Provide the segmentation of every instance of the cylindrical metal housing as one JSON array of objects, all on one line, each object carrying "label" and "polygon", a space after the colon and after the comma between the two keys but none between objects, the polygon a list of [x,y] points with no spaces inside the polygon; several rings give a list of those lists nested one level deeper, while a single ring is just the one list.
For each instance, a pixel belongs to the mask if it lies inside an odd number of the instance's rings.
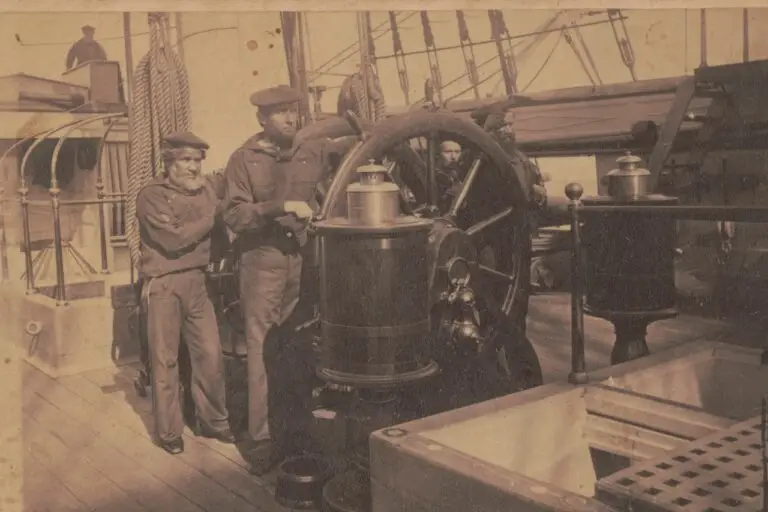
[{"label": "cylindrical metal housing", "polygon": [[632,314],[645,315],[674,310],[676,301],[674,270],[674,258],[676,243],[676,220],[630,212],[589,213],[589,205],[598,205],[667,206],[678,204],[676,198],[657,195],[651,195],[629,201],[607,196],[601,196],[582,199],[582,204],[586,207],[583,215],[584,224],[582,233],[586,271],[585,286],[585,310],[591,314],[604,317]]},{"label": "cylindrical metal housing", "polygon": [[378,225],[391,223],[395,221],[399,215],[399,187],[394,183],[386,181],[387,171],[385,167],[373,163],[369,165],[360,167],[357,171],[360,178],[359,182],[350,184],[347,189],[348,217],[352,223],[365,225]]},{"label": "cylindrical metal housing", "polygon": [[359,226],[349,219],[337,218],[315,224],[316,234],[320,240],[320,308],[323,354],[318,373],[325,381],[362,388],[381,388],[394,387],[432,375],[438,370],[431,358],[430,341],[428,266],[428,239],[433,221],[409,217],[400,217],[388,226]]},{"label": "cylindrical metal housing", "polygon": [[651,175],[650,171],[640,167],[641,159],[627,152],[625,156],[617,159],[618,168],[611,171],[604,176],[603,180],[608,189],[608,195],[619,200],[635,200],[648,195],[648,186]]}]

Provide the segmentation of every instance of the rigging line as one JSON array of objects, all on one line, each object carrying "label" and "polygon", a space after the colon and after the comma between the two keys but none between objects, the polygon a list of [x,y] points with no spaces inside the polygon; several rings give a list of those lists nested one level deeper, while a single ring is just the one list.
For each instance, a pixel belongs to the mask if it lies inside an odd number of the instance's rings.
[{"label": "rigging line", "polygon": [[[526,45],[516,57],[518,61],[522,61],[550,35],[550,32],[543,31],[547,28],[551,27],[565,11],[558,11],[554,16],[540,24],[534,32],[536,36],[532,42],[526,44],[526,40],[519,40],[514,42],[510,42],[510,50],[514,50],[521,46]],[[467,74],[463,73],[442,86],[444,90],[450,86],[462,80]],[[482,67],[498,60],[498,55],[495,55],[477,65],[478,70]],[[590,14],[588,13],[581,13],[579,19]],[[425,101],[424,96],[417,101]]]},{"label": "rigging line", "polygon": [[503,80],[505,84],[505,89],[507,94],[513,94],[516,88],[517,72],[514,51],[510,48],[512,45],[510,41],[503,41],[502,37],[508,37],[511,35],[505,21],[502,11],[498,10],[489,10],[488,15],[491,26],[491,36],[495,41],[497,51]]},{"label": "rigging line", "polygon": [[593,57],[591,51],[588,46],[581,32],[578,28],[575,28],[574,31],[577,40],[579,41],[593,72],[598,83],[602,85],[603,83],[602,79],[600,75],[599,70]]},{"label": "rigging line", "polygon": [[[634,53],[626,26],[624,22],[624,18],[620,9],[608,9],[607,12],[622,61],[629,71],[633,81],[637,81],[637,77],[634,69],[635,63]],[[620,35],[616,26],[616,21],[621,21],[621,26],[623,35]]]},{"label": "rigging line", "polygon": [[574,40],[568,28],[564,24],[562,27],[562,34],[572,51],[576,57],[583,70],[592,84],[592,85],[596,85],[596,82],[591,73],[589,67],[586,63]]},{"label": "rigging line", "polygon": [[[473,85],[451,96],[444,100],[444,103],[448,103],[447,102],[457,98],[470,91],[473,89],[474,85]],[[500,69],[493,72],[487,76],[477,82],[478,86],[490,80],[496,76],[502,73],[501,69]]]},{"label": "rigging line", "polygon": [[305,53],[307,60],[307,68],[310,72],[313,70],[312,51],[312,45],[310,33],[309,29],[308,18],[305,12],[302,18],[302,27],[305,37]]},{"label": "rigging line", "polygon": [[[524,61],[532,50],[538,47],[541,42],[549,36],[549,32],[542,33],[539,29],[539,34],[532,43],[526,45],[526,46],[515,58],[520,62]],[[462,73],[444,85],[442,89],[446,89],[450,86],[462,80],[466,75],[466,73]],[[493,56],[477,65],[478,70],[487,65],[498,60],[498,55]],[[561,14],[559,11],[554,17],[540,25],[540,27],[547,27],[552,25]],[[512,50],[513,50],[525,44],[524,39],[510,44]],[[421,101],[425,100],[421,97]]]},{"label": "rigging line", "polygon": [[[466,77],[466,73],[463,73],[450,81],[443,85],[443,89],[447,89],[449,86],[453,85],[461,80]],[[493,62],[498,60],[498,56],[494,54],[494,56],[484,61],[477,65],[478,70],[483,67]],[[422,101],[425,98],[421,98]]]},{"label": "rigging line", "polygon": [[[22,42],[20,35],[17,33],[15,34],[17,43],[23,47],[57,46],[69,45],[73,44],[73,40],[55,42],[51,41],[47,42],[27,43]],[[100,42],[102,41],[119,40],[124,39],[123,35],[119,36],[107,37],[96,39]],[[139,36],[145,36],[151,33],[148,31],[147,31],[130,34],[131,38]],[[175,29],[175,25],[171,28]]]},{"label": "rigging line", "polygon": [[[330,70],[339,66],[356,55],[359,51],[358,43],[354,43],[338,53],[323,65],[319,66],[317,72]],[[377,34],[374,38],[374,42],[389,33],[389,27],[387,29]],[[351,53],[343,57],[340,61],[328,66],[334,60],[340,57],[346,52],[352,49]],[[408,20],[416,14],[416,11],[402,18],[399,23],[402,23]],[[376,26],[373,30],[374,31],[380,30],[382,26],[388,23],[388,21]]]},{"label": "rigging line", "polygon": [[[466,73],[463,73],[443,85],[443,89],[447,89],[450,86],[455,84],[460,81],[466,77]],[[478,70],[481,68],[498,60],[498,55],[493,55],[493,56],[483,61],[476,66]],[[518,41],[512,45],[512,50],[524,44],[524,41]],[[525,56],[524,53],[531,49],[530,47],[523,50],[519,56],[518,54],[518,59]],[[418,101],[424,101],[423,97]]]},{"label": "rigging line", "polygon": [[[19,45],[26,48],[32,47],[55,46],[63,46],[73,44],[73,40],[57,42],[24,43],[19,36],[16,40]],[[194,36],[215,31],[232,30],[238,29],[238,26],[226,26],[222,27],[216,27],[197,31],[186,34],[182,39],[183,42]],[[117,36],[113,37],[98,38],[97,42],[120,40],[125,39],[125,36]],[[130,38],[149,35],[149,32],[140,32],[130,34]],[[175,30],[175,26],[169,26],[168,30]],[[178,43],[174,43],[170,45],[174,47],[178,45]]]},{"label": "rigging line", "polygon": [[[333,61],[342,56],[342,55],[352,49],[354,55],[354,51],[358,46],[360,42],[353,42],[338,52],[328,60],[318,66],[318,71],[323,70],[333,63]],[[373,30],[376,31],[384,27],[388,22],[383,22],[375,27]],[[331,68],[335,66],[334,64]]]},{"label": "rigging line", "polygon": [[503,76],[499,78],[499,79],[494,86],[491,91],[491,96],[495,95],[497,90],[498,90],[499,86],[503,83],[504,78]]},{"label": "rigging line", "polygon": [[685,37],[684,46],[684,69],[686,75],[688,72],[688,9],[684,9],[684,39]]},{"label": "rigging line", "polygon": [[[424,42],[429,65],[430,76],[438,101],[443,104],[442,91],[442,76],[439,61],[439,51],[436,46],[434,34],[432,30],[428,11],[419,11]],[[408,55],[408,53],[403,53],[403,55]]]},{"label": "rigging line", "polygon": [[456,15],[461,45],[462,53],[464,60],[468,78],[473,85],[474,93],[477,99],[481,98],[477,84],[478,78],[476,66],[476,58],[474,49],[471,45],[472,41],[464,12],[460,10],[456,10]]},{"label": "rigging line", "polygon": [[[524,39],[533,36],[559,32],[561,28],[552,28],[525,33],[517,34],[513,36],[503,37],[501,41],[510,41],[520,39]],[[598,20],[600,21],[589,22],[572,25],[579,28],[608,24],[611,23],[611,20]],[[489,44],[495,44],[496,40],[492,39],[490,40],[486,40],[474,42],[472,44],[473,46],[477,46]],[[437,48],[435,49],[438,51],[460,49],[462,45],[453,45]],[[428,52],[424,50],[419,51],[406,52],[404,55],[408,56],[413,55],[420,55]],[[378,59],[382,59],[395,58],[392,54],[378,56]],[[612,18],[615,20],[627,19],[623,14],[621,18]]]},{"label": "rigging line", "polygon": [[399,55],[404,51],[399,29],[397,22],[395,11],[389,11],[388,16],[390,23],[390,30],[392,34],[393,54],[396,55],[395,60],[401,92],[403,92],[406,104],[410,104],[409,91],[410,88],[407,64],[405,57]]},{"label": "rigging line", "polygon": [[535,82],[546,67],[563,39],[562,31],[556,41],[553,47],[541,66],[531,79],[521,90],[521,92],[527,91],[534,82]]}]

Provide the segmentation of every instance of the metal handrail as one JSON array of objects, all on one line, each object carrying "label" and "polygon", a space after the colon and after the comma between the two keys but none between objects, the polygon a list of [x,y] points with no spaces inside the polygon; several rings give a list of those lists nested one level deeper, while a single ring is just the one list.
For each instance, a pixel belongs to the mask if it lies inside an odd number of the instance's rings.
[{"label": "metal handrail", "polygon": [[[63,248],[61,236],[61,225],[60,212],[61,202],[59,195],[61,191],[58,187],[58,182],[56,174],[56,167],[60,151],[64,143],[72,132],[77,129],[100,120],[111,120],[118,117],[124,117],[125,113],[112,113],[92,117],[72,124],[57,142],[52,155],[51,166],[51,185],[49,191],[51,198],[51,204],[53,212],[54,232],[54,243],[56,270],[56,290],[54,294],[57,301],[57,305],[66,304],[66,296],[63,255]],[[106,236],[104,231],[103,210],[100,216],[101,224],[100,228],[103,260],[102,261],[102,270],[106,265]],[[100,165],[101,155],[101,150],[103,146],[103,141],[115,124],[111,122],[109,127],[102,137],[102,144],[100,144],[97,165]],[[71,200],[67,204],[87,204],[82,202],[76,203]]]},{"label": "metal handrail", "polygon": [[45,140],[51,135],[61,130],[65,129],[82,121],[78,119],[64,124],[41,133],[21,140],[16,143],[7,150],[0,159],[0,163],[10,154],[11,150],[29,140],[36,139],[24,154],[19,170],[19,191],[22,214],[22,232],[24,240],[24,245],[27,288],[25,293],[29,294],[36,293],[34,277],[32,270],[33,266],[31,250],[31,235],[27,197],[29,190],[26,183],[26,166],[30,156],[35,149]]}]

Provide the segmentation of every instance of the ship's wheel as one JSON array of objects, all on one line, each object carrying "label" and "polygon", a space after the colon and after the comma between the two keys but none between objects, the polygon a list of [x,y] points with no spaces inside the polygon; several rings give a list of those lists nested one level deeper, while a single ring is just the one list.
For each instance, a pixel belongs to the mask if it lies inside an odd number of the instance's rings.
[{"label": "ship's wheel", "polygon": [[[456,330],[450,325],[455,306],[445,304],[445,298],[461,284],[451,274],[451,263],[460,259],[467,262],[471,292],[477,304],[478,335],[492,350],[500,379],[475,396],[475,401],[539,385],[542,380],[541,369],[533,347],[521,331],[528,294],[526,283],[529,254],[528,199],[523,175],[519,175],[509,155],[489,133],[466,117],[451,112],[418,110],[387,119],[366,130],[354,115],[347,115],[348,124],[360,135],[361,141],[345,155],[328,188],[318,218],[346,216],[346,187],[355,180],[357,168],[373,161],[386,167],[393,181],[400,186],[402,213],[435,219],[431,249],[433,273],[431,284],[436,343],[443,349],[452,344],[443,342]],[[461,146],[463,163],[457,183],[442,176],[439,161],[440,144],[451,140]],[[459,345],[450,357],[444,350],[442,365],[449,373],[451,366],[463,367],[466,360]],[[489,375],[494,372],[480,370],[479,374]]]}]

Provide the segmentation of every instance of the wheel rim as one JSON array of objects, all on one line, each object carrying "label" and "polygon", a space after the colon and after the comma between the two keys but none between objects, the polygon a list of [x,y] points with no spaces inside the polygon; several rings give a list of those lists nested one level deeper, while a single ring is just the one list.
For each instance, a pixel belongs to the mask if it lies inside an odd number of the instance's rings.
[{"label": "wheel rim", "polygon": [[[404,192],[401,201],[406,213],[415,206],[421,215],[432,217],[447,216],[469,236],[478,253],[479,268],[486,284],[484,291],[491,293],[505,315],[510,315],[521,296],[522,289],[519,268],[524,264],[528,231],[526,220],[528,197],[521,178],[511,166],[509,155],[490,135],[472,121],[450,112],[415,111],[384,120],[370,130],[362,141],[345,156],[330,185],[318,217],[322,219],[346,215],[346,187],[356,179],[356,169],[372,160],[387,166],[394,181],[405,191],[411,191],[414,200],[409,201]],[[453,139],[463,147],[462,155],[465,159],[464,172],[452,201],[445,200],[438,178],[437,159],[440,142]]]}]

